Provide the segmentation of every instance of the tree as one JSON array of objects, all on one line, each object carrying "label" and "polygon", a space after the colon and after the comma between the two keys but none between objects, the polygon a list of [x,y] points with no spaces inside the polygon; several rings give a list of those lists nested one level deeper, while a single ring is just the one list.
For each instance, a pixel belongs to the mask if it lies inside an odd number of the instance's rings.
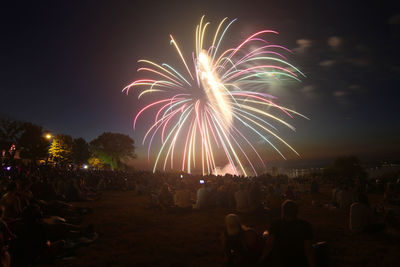
[{"label": "tree", "polygon": [[14,157],[15,151],[10,149],[13,145],[16,145],[23,131],[23,123],[18,121],[13,120],[6,118],[0,118],[0,152],[4,150],[5,152],[6,150],[6,155],[12,158]]},{"label": "tree", "polygon": [[354,156],[348,156],[346,157],[340,157],[335,160],[332,165],[327,168],[324,173],[329,178],[333,179],[339,182],[353,182],[355,178],[362,179],[366,179],[366,173],[360,164],[359,159]]},{"label": "tree", "polygon": [[18,146],[20,150],[20,157],[23,158],[30,159],[34,165],[37,160],[47,158],[48,155],[49,141],[45,139],[43,129],[42,127],[31,123],[24,123],[22,127],[23,132],[19,138],[18,142]]},{"label": "tree", "polygon": [[72,158],[74,163],[80,165],[87,163],[87,162],[90,156],[89,145],[83,138],[76,138],[78,139],[74,139],[72,145]]},{"label": "tree", "polygon": [[128,135],[117,133],[106,132],[90,142],[90,148],[93,156],[98,158],[111,166],[112,169],[116,169],[122,166],[121,161],[125,159],[131,159],[136,157],[134,153],[135,149],[134,142]]},{"label": "tree", "polygon": [[73,162],[72,161],[72,149],[73,141],[72,137],[68,135],[64,135],[60,134],[61,135],[56,135],[53,139],[51,146],[49,150],[49,153],[53,161],[64,164]]},{"label": "tree", "polygon": [[91,164],[89,165],[97,169],[104,170],[106,166],[106,163],[100,159],[96,157],[91,157],[88,159],[88,163]]}]

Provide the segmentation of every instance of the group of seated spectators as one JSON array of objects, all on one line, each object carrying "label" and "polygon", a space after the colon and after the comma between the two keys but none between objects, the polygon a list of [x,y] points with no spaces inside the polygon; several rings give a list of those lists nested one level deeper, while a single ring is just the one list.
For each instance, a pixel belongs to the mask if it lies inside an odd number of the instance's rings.
[{"label": "group of seated spectators", "polygon": [[91,185],[88,174],[83,172],[54,168],[48,166],[34,167],[29,168],[16,166],[1,167],[0,174],[0,241],[1,251],[0,260],[1,266],[28,266],[32,264],[49,262],[61,257],[70,256],[73,248],[91,243],[98,237],[93,225],[85,226],[81,224],[84,215],[92,211],[90,209],[71,205],[70,201],[94,200],[100,197],[97,189]]},{"label": "group of seated spectators", "polygon": [[[3,266],[9,266],[11,261],[17,265],[28,265],[38,262],[44,262],[67,255],[76,247],[93,242],[97,237],[93,226],[81,226],[84,215],[91,211],[87,208],[79,208],[69,203],[79,201],[94,201],[100,197],[103,190],[132,190],[135,194],[149,197],[152,208],[168,212],[188,212],[213,208],[219,208],[241,215],[252,213],[262,213],[270,219],[270,228],[262,234],[240,223],[238,215],[231,214],[226,217],[226,230],[222,238],[228,263],[232,266],[249,266],[253,264],[269,263],[273,266],[292,266],[293,261],[299,266],[313,266],[315,262],[314,251],[311,247],[312,233],[310,224],[297,218],[297,203],[307,194],[319,194],[320,180],[315,177],[307,177],[290,179],[286,176],[272,176],[267,174],[252,178],[228,175],[222,176],[203,176],[178,173],[153,173],[145,171],[126,172],[71,169],[46,166],[34,167],[2,166],[0,173],[0,244],[1,248],[0,261]],[[382,220],[377,219],[377,210],[371,207],[364,190],[356,184],[334,184],[332,192],[332,200],[329,206],[350,212],[349,228],[353,233],[380,231],[384,225]],[[399,205],[399,183],[387,183],[384,199],[384,205]],[[398,225],[397,216],[391,216],[391,222]]]},{"label": "group of seated spectators", "polygon": [[[238,216],[233,214],[227,215],[226,222],[227,228],[224,234],[224,246],[229,266],[249,266],[267,262],[275,266],[314,266],[316,260],[315,253],[319,247],[317,243],[312,245],[311,241],[313,236],[310,224],[297,218],[297,205],[295,201],[302,202],[302,198],[307,194],[313,195],[319,193],[320,188],[317,179],[287,179],[276,177],[260,177],[250,178],[226,176],[202,177],[190,176],[181,178],[177,175],[169,174],[159,174],[159,191],[153,187],[153,204],[160,209],[167,211],[183,211],[209,209],[214,207],[236,212],[236,214],[244,214],[262,212],[270,219],[270,229],[263,236],[252,229],[240,224]],[[371,207],[365,188],[356,183],[345,183],[332,186],[332,201],[329,205],[344,212],[349,212],[349,229],[353,234],[378,232],[384,230],[391,222],[399,228],[399,216],[389,216],[386,211],[380,210],[379,206]],[[384,197],[384,204],[398,205],[398,184],[388,184]],[[321,257],[317,257],[322,262]]]},{"label": "group of seated spectators", "polygon": [[[201,177],[203,176],[160,173],[153,175],[143,172],[135,182],[136,192],[151,194],[152,205],[163,210],[174,211],[180,211],[199,210],[217,207],[242,213],[265,212],[272,219],[280,216],[281,205],[286,199],[299,200],[307,194],[319,194],[319,184],[316,178],[299,178],[289,179],[285,177],[274,177],[267,175],[258,177],[248,178],[227,175],[223,176]],[[370,207],[365,187],[356,182],[352,183],[333,184],[331,206],[349,213],[349,229],[354,233],[366,232],[382,230],[384,224],[391,220],[398,227],[398,209],[388,209],[384,212],[380,206]],[[384,205],[399,205],[399,183],[388,183],[384,195]],[[388,211],[392,212],[387,219]]]},{"label": "group of seated spectators", "polygon": [[[194,209],[199,210],[214,207],[218,207],[231,210],[234,209],[240,213],[247,213],[256,212],[261,210],[269,212],[279,216],[280,206],[285,199],[291,199],[295,200],[304,194],[313,192],[317,193],[318,189],[313,188],[312,184],[318,184],[314,182],[307,184],[303,181],[295,180],[290,181],[269,176],[266,180],[259,177],[251,179],[229,175],[223,176],[204,177],[183,175],[160,174],[155,177],[145,181],[140,179],[135,183],[136,191],[145,192],[149,193],[152,197],[152,205],[161,209],[170,211],[174,210],[179,211],[190,210]],[[153,180],[157,180],[156,184]],[[152,185],[149,181],[153,181]]]},{"label": "group of seated spectators", "polygon": [[395,184],[388,182],[385,193],[384,192],[383,202],[378,204],[379,205],[372,206],[364,189],[352,184],[338,184],[333,186],[331,206],[342,210],[349,213],[349,228],[352,233],[367,233],[380,231],[387,227],[392,227],[399,228],[400,224],[400,202],[396,202],[400,195],[399,184]]}]

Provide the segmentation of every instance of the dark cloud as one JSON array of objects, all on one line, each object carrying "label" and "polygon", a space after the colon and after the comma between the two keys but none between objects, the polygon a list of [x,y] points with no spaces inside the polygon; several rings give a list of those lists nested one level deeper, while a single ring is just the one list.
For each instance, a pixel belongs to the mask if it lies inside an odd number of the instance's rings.
[{"label": "dark cloud", "polygon": [[296,42],[298,46],[292,50],[299,53],[303,53],[310,49],[312,47],[313,43],[313,41],[308,39],[298,39]]},{"label": "dark cloud", "polygon": [[318,65],[322,66],[323,67],[330,67],[334,65],[335,63],[335,61],[333,60],[323,60],[325,61],[321,61]]},{"label": "dark cloud", "polygon": [[350,58],[346,59],[346,61],[347,62],[355,66],[362,67],[366,66],[370,64],[369,60],[366,58]]},{"label": "dark cloud", "polygon": [[331,36],[333,37],[329,37],[328,42],[327,42],[330,47],[335,50],[336,50],[341,46],[343,41],[341,37],[335,36]]},{"label": "dark cloud", "polygon": [[349,94],[347,93],[349,92],[339,90],[338,91],[334,91],[333,94],[335,97],[343,97]]},{"label": "dark cloud", "polygon": [[310,98],[314,98],[317,97],[318,91],[316,86],[314,85],[310,84],[305,86],[301,89],[302,95],[303,93],[306,97]]}]

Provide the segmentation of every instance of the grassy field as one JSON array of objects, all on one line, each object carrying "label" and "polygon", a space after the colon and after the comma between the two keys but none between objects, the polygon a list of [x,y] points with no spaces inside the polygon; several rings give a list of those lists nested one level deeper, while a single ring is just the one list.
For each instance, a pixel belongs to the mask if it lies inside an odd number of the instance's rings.
[{"label": "grassy field", "polygon": [[[100,234],[100,238],[89,246],[77,249],[74,255],[75,259],[57,261],[58,266],[209,266],[221,266],[223,257],[219,234],[223,231],[224,216],[231,211],[216,209],[204,211],[195,211],[183,214],[171,214],[148,208],[148,198],[141,196],[136,196],[131,192],[105,192],[101,200],[93,202],[78,203],[78,205],[91,206],[95,211],[84,219],[86,224],[94,224],[96,229]],[[313,224],[314,229],[315,241],[327,241],[330,260],[333,266],[400,266],[400,241],[390,237],[383,233],[371,235],[364,235],[352,236],[347,229],[348,216],[345,212],[338,210],[330,210],[321,206],[311,204],[313,200],[317,203],[323,203],[329,200],[328,189],[326,193],[315,196],[306,196],[300,203],[300,216]],[[241,215],[243,223],[263,232],[267,227],[267,218],[261,215]],[[374,202],[380,201],[381,196],[371,196]]]}]

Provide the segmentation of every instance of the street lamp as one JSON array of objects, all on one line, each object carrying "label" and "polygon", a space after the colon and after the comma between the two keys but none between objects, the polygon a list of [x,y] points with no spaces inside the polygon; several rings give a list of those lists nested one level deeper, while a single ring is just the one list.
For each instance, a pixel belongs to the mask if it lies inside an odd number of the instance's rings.
[{"label": "street lamp", "polygon": [[[51,140],[53,137],[51,133],[46,133],[44,137],[50,142],[51,142]],[[47,165],[49,160],[49,156],[50,156],[48,152],[45,162],[45,165]]]}]

